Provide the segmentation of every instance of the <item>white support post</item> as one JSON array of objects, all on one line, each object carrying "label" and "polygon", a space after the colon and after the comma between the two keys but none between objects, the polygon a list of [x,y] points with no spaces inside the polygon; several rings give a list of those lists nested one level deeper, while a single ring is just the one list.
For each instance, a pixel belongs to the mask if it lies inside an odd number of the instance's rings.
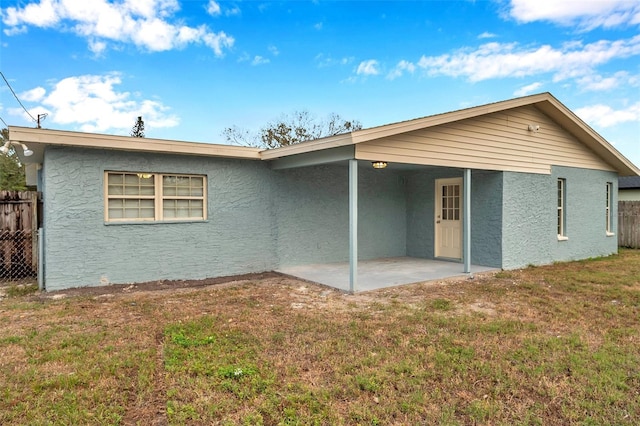
[{"label": "white support post", "polygon": [[358,165],[358,161],[352,158],[349,162],[349,257],[350,273],[349,292],[353,294],[356,290],[357,282],[358,250]]},{"label": "white support post", "polygon": [[471,273],[471,169],[464,169],[463,180],[463,251],[464,273]]}]

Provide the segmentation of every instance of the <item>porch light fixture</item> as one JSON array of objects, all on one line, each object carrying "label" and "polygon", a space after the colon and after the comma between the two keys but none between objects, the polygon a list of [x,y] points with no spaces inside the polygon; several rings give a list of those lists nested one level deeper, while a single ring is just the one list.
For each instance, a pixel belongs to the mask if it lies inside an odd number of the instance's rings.
[{"label": "porch light fixture", "polygon": [[388,163],[384,161],[373,161],[372,163],[372,167],[375,169],[383,169],[387,167],[388,165]]},{"label": "porch light fixture", "polygon": [[536,124],[529,124],[528,127],[528,131],[535,133],[536,133],[540,130],[540,126]]},{"label": "porch light fixture", "polygon": [[4,154],[8,154],[9,150],[11,144],[15,145],[19,145],[22,147],[24,156],[29,156],[33,155],[33,151],[28,148],[25,144],[16,142],[8,141],[6,141],[4,145],[0,147],[0,151]]}]

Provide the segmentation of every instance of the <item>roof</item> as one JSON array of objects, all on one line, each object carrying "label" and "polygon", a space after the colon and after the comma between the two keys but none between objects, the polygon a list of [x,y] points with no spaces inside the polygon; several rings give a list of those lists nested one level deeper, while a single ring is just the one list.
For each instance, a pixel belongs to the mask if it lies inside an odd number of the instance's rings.
[{"label": "roof", "polygon": [[635,176],[640,175],[640,170],[629,160],[618,151],[606,140],[548,92],[449,112],[360,130],[353,132],[274,149],[262,152],[262,158],[267,160],[274,159],[349,145],[353,145],[403,133],[419,130],[516,108],[524,106],[533,105],[548,116],[609,164],[622,176]]},{"label": "roof", "polygon": [[618,181],[618,188],[621,189],[640,189],[640,176],[627,176],[625,177],[620,177]]},{"label": "roof", "polygon": [[[75,147],[82,147],[119,150],[177,154],[261,160],[260,149],[256,148],[207,143],[178,141],[170,140],[98,134],[79,132],[9,126],[9,137],[12,142],[27,144],[34,153],[31,157],[20,158],[25,163],[39,163],[43,161],[44,147],[48,145]],[[21,150],[17,150],[17,154],[21,155]]]},{"label": "roof", "polygon": [[9,126],[10,141],[27,144],[34,151],[34,155],[23,159],[25,163],[42,161],[45,145],[70,146],[190,155],[236,158],[258,160],[273,160],[285,158],[300,154],[331,150],[335,148],[353,146],[365,142],[481,116],[530,105],[536,107],[587,147],[607,163],[622,176],[640,176],[640,170],[619,152],[606,140],[548,92],[533,95],[390,124],[365,129],[270,150],[255,148],[225,145],[106,135],[44,129],[38,129]]}]

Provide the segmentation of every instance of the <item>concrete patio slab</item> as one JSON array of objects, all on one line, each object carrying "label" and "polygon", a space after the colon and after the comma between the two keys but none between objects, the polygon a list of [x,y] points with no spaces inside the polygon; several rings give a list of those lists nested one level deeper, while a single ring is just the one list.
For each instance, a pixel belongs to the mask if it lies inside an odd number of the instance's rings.
[{"label": "concrete patio slab", "polygon": [[[368,291],[400,285],[459,276],[464,277],[468,275],[463,272],[463,267],[461,263],[447,261],[405,257],[396,257],[358,261],[358,282],[354,292]],[[349,263],[344,261],[339,263],[313,264],[282,268],[276,271],[281,273],[346,291],[349,291]],[[471,265],[472,274],[490,271],[499,269],[483,266]]]}]

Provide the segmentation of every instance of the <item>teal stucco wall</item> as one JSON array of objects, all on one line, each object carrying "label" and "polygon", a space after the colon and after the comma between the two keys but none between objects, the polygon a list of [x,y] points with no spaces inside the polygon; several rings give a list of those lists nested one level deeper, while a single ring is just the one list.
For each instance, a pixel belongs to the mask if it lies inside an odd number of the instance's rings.
[{"label": "teal stucco wall", "polygon": [[[607,236],[605,227],[606,183],[613,183],[612,217],[617,219],[617,173],[611,172],[553,166],[551,175],[504,172],[503,229],[502,236],[503,268],[510,269],[531,265],[546,264],[556,261],[566,261],[613,254],[617,252],[617,239],[615,235]],[[566,180],[566,241],[559,241],[557,237],[557,181],[560,177]],[[613,233],[617,233],[617,220],[613,219]]]},{"label": "teal stucco wall", "polygon": [[[170,279],[194,279],[273,270],[280,267],[348,260],[348,169],[345,163],[283,170],[271,170],[268,162],[48,146],[41,174],[44,206],[45,284],[48,290],[76,287]],[[617,238],[605,236],[604,220],[605,184],[612,182],[617,193],[617,179],[614,173],[553,166],[551,175],[481,171],[474,170],[471,177],[472,193],[471,255],[473,264],[509,268],[610,254],[617,251]],[[434,227],[435,179],[462,176],[462,170],[432,167],[419,170],[373,170],[368,162],[360,162],[358,181],[359,259],[404,256],[434,258]],[[108,224],[104,221],[104,170],[202,174],[207,176],[208,220],[184,223]],[[560,176],[567,181],[567,241],[558,241],[556,235],[556,180]],[[616,217],[617,199],[614,199],[612,215]]]},{"label": "teal stucco wall", "polygon": [[[494,267],[501,267],[502,176],[502,172],[479,171],[474,169],[471,178],[471,264]],[[435,232],[434,225],[435,197],[435,179],[458,177],[462,177],[462,170],[458,169],[438,168],[429,168],[424,170],[412,172],[407,176],[407,256],[434,259]]]},{"label": "teal stucco wall", "polygon": [[[268,208],[270,200],[270,172],[265,164],[258,161],[246,161],[163,155],[153,155],[119,151],[61,148],[49,147],[45,153],[44,183],[45,285],[49,291],[68,287],[89,286],[167,279],[194,279],[270,270],[276,265],[274,235],[274,222]],[[208,192],[208,220],[204,222],[141,224],[104,224],[103,182],[105,170],[142,171],[170,173],[207,174]]]},{"label": "teal stucco wall", "polygon": [[[272,183],[272,204],[276,225],[275,235],[278,264],[282,267],[302,264],[347,261],[349,256],[348,168],[344,165],[328,165],[273,171],[271,175]],[[404,188],[401,177],[393,171],[375,171],[365,162],[358,170],[359,250],[359,260],[406,255],[406,224]]]},{"label": "teal stucco wall", "polygon": [[[48,290],[76,287],[170,279],[194,279],[273,270],[283,266],[348,260],[348,170],[346,166],[319,166],[277,171],[271,170],[267,162],[101,150],[49,147],[45,153],[45,166],[43,170],[45,249],[45,283]],[[104,170],[202,174],[208,177],[208,217],[206,221],[182,223],[154,223],[106,224],[104,220]],[[404,186],[396,172],[378,173],[363,164],[359,174],[359,237],[360,259],[406,255],[406,222]]]}]

